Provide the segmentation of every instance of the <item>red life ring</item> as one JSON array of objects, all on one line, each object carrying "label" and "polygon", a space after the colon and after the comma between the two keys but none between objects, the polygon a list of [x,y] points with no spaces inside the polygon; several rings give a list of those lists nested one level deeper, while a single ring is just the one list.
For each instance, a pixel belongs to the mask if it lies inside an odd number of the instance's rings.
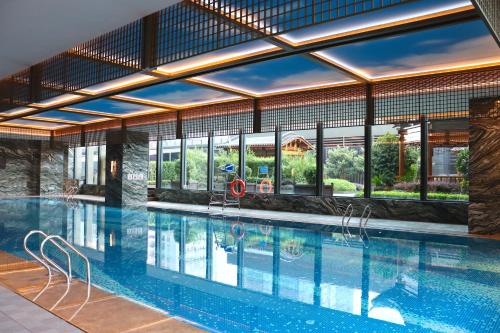
[{"label": "red life ring", "polygon": [[[240,197],[240,198],[244,196],[246,191],[246,185],[244,181],[240,179],[234,179],[230,184],[230,192],[233,197]],[[236,190],[236,185],[238,185],[240,186],[240,190],[238,193]]]},{"label": "red life ring", "polygon": [[[231,226],[231,235],[236,239],[239,241],[240,240],[245,236],[245,232],[244,225],[240,222],[234,222]],[[238,230],[238,234],[236,236],[237,231]],[[237,228],[238,226],[238,229],[236,229]]]},{"label": "red life ring", "polygon": [[[264,179],[260,184],[260,185],[259,189],[260,193],[271,193],[273,192],[273,188],[272,181],[269,179]],[[268,186],[267,191],[265,189],[264,185],[267,185]]]}]

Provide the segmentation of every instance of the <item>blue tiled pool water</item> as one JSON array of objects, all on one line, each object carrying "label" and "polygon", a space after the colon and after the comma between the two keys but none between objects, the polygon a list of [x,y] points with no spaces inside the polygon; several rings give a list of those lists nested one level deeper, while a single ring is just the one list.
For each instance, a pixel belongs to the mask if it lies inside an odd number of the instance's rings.
[{"label": "blue tiled pool water", "polygon": [[[89,203],[68,204],[61,201],[44,199],[0,199],[0,250],[23,256],[22,238],[30,229],[40,229],[48,233],[59,234],[80,248],[91,260],[93,282],[102,287],[189,320],[209,330],[229,332],[500,332],[500,241],[419,234],[371,232],[362,241],[357,238],[344,238],[338,230],[316,231],[304,228],[293,228],[291,224],[214,216],[142,210],[122,210]],[[83,263],[76,269],[83,273]],[[33,247],[39,242],[33,238]]]}]

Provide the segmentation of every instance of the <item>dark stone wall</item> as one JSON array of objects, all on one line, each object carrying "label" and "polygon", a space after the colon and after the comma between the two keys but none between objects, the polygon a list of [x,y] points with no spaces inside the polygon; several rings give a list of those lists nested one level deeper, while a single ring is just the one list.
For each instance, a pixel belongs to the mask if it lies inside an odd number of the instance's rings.
[{"label": "dark stone wall", "polygon": [[103,185],[84,184],[80,186],[79,194],[91,195],[98,196],[105,196],[105,190],[106,186],[104,185]]},{"label": "dark stone wall", "polygon": [[[359,216],[367,204],[371,204],[373,217],[386,219],[444,223],[467,225],[467,203],[457,202],[418,201],[402,200],[326,197],[287,195],[281,195],[247,194],[241,201],[242,208],[321,214],[333,214],[324,204],[325,201],[335,209],[334,215],[342,215],[344,210],[349,204],[353,205],[355,216]],[[157,190],[156,195],[160,201],[208,205],[210,193],[201,191],[175,190]]]},{"label": "dark stone wall", "polygon": [[49,142],[41,142],[40,163],[40,195],[51,195],[63,193],[64,175],[64,165],[65,167],[64,152],[66,150],[63,146],[59,145],[50,146]]},{"label": "dark stone wall", "polygon": [[[136,206],[143,205],[147,200],[147,180],[149,139],[148,133],[125,131],[109,131],[107,134],[106,157],[106,183],[105,200],[107,205],[116,207],[127,206]],[[111,166],[116,161],[116,172],[113,173]]]},{"label": "dark stone wall", "polygon": [[40,171],[40,142],[20,140],[0,140],[0,196],[15,196],[38,195],[39,191],[40,181],[39,177]]},{"label": "dark stone wall", "polygon": [[500,233],[500,98],[492,99],[485,99],[471,100],[470,105],[470,140],[469,144],[470,150],[469,178],[470,178],[469,192],[470,197],[469,214],[469,231],[472,233],[491,234]]}]

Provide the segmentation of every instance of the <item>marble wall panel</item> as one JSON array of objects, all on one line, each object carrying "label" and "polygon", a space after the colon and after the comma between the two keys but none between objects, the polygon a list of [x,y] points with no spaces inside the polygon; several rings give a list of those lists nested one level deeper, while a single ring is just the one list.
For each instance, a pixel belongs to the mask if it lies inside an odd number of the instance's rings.
[{"label": "marble wall panel", "polygon": [[470,153],[469,175],[470,181],[469,191],[470,198],[468,223],[470,233],[491,234],[500,233],[500,98],[489,98],[487,99],[470,100],[470,143],[469,141]]},{"label": "marble wall panel", "polygon": [[61,145],[55,145],[51,146],[48,142],[41,142],[40,165],[40,195],[51,195],[63,193],[64,175],[64,155],[65,148]]},{"label": "marble wall panel", "polygon": [[20,140],[0,140],[0,196],[18,196],[35,195],[39,194],[40,155],[40,142]]}]

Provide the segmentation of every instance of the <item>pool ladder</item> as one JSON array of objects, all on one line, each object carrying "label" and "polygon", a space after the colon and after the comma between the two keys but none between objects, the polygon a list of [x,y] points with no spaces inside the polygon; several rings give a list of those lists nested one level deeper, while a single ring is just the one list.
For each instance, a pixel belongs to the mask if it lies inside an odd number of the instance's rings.
[{"label": "pool ladder", "polygon": [[[70,254],[60,243],[67,247],[77,255],[83,259],[86,265],[86,280],[87,288],[86,299],[67,321],[71,321],[89,301],[91,292],[91,282],[90,263],[87,257],[81,253],[81,252],[59,235],[48,235],[42,231],[38,230],[32,230],[25,236],[23,245],[26,252],[46,269],[48,273],[48,280],[43,289],[32,299],[35,301],[49,288],[52,281],[53,271],[58,271],[66,278],[66,289],[62,296],[58,299],[50,309],[51,310],[55,309],[65,297],[66,297],[70,290],[73,278],[72,273],[72,263]],[[66,256],[67,262],[67,271],[49,257],[45,251],[45,247],[47,243],[50,243],[63,254]],[[40,235],[43,239],[40,245],[39,250],[41,257],[37,255],[28,248],[28,239],[32,236],[37,234]]]},{"label": "pool ladder", "polygon": [[[342,235],[347,242],[346,234],[351,238],[353,237],[349,229],[349,227],[354,210],[352,204],[349,204],[344,212],[341,222],[342,228]],[[368,235],[366,231],[366,227],[371,216],[372,212],[370,205],[366,205],[359,219],[359,224],[358,228],[359,230],[359,236],[364,242],[363,237],[363,233],[368,240]]]}]

